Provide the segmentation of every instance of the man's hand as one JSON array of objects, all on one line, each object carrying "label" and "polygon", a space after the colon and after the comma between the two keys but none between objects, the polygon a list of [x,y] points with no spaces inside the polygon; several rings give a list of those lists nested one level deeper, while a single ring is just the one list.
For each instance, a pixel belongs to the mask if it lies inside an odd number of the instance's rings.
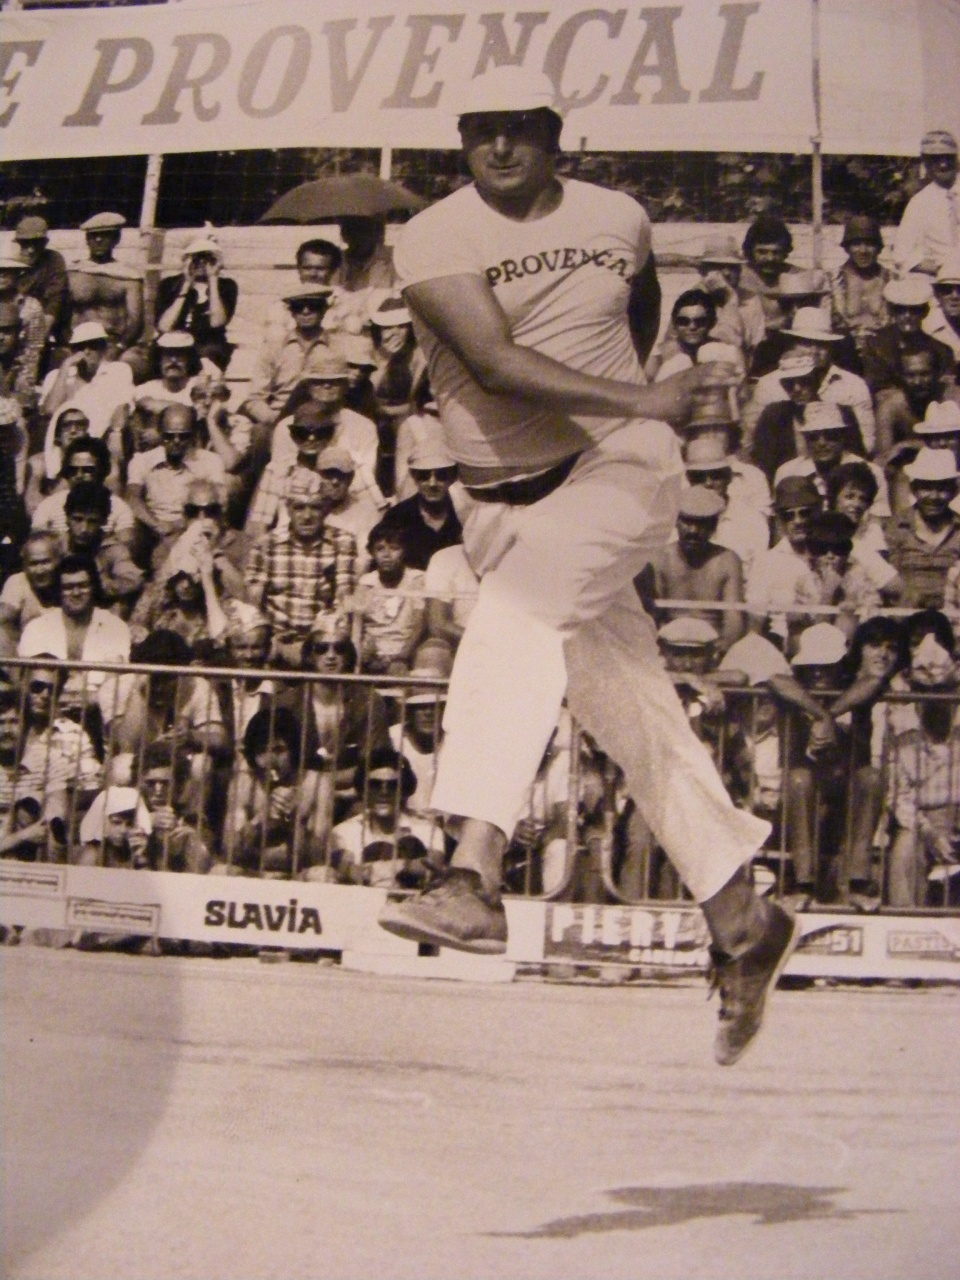
[{"label": "man's hand", "polygon": [[683,426],[692,414],[697,396],[705,391],[737,386],[741,380],[740,372],[735,365],[728,362],[713,362],[694,366],[660,382],[650,384],[638,389],[637,404],[637,416],[665,421],[675,426]]}]

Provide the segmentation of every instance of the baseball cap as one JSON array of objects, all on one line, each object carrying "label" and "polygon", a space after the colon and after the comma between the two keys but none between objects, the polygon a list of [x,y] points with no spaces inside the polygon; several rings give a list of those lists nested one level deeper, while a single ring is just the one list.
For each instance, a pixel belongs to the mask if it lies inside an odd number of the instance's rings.
[{"label": "baseball cap", "polygon": [[920,150],[920,155],[958,155],[958,142],[953,134],[943,129],[932,129],[925,133],[921,141]]},{"label": "baseball cap", "polygon": [[108,230],[118,230],[126,225],[126,220],[124,216],[115,212],[101,212],[93,215],[80,224],[80,230],[86,232]]},{"label": "baseball cap", "polygon": [[552,81],[542,72],[518,66],[498,66],[467,82],[452,105],[457,117],[471,114],[505,112],[520,112],[546,109],[562,120],[562,116],[555,105],[557,95]]},{"label": "baseball cap", "polygon": [[318,498],[321,492],[321,480],[319,475],[315,472],[302,467],[295,467],[289,475],[285,488],[284,495],[287,500]]},{"label": "baseball cap", "polygon": [[846,222],[840,246],[845,248],[855,241],[870,241],[882,249],[883,245],[882,234],[879,221],[871,216],[863,215],[853,215]]}]

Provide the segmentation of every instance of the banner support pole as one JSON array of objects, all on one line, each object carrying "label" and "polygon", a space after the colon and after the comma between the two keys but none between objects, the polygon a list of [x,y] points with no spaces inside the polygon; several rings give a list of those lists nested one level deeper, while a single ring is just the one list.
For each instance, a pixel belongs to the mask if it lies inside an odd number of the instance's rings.
[{"label": "banner support pole", "polygon": [[811,16],[812,24],[812,55],[811,66],[815,132],[812,138],[812,264],[815,269],[821,268],[823,257],[823,192],[821,84],[820,47],[820,0],[812,0]]}]

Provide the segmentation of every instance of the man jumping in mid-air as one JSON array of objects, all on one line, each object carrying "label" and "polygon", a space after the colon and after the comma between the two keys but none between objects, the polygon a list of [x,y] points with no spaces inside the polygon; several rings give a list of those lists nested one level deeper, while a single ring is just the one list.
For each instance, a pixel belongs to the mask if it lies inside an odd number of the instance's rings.
[{"label": "man jumping in mid-air", "polygon": [[461,138],[473,182],[410,220],[394,257],[464,489],[460,512],[465,550],[482,583],[452,671],[433,807],[464,820],[450,869],[421,895],[387,903],[380,924],[401,936],[487,954],[505,950],[507,927],[500,891],[503,856],[566,695],[571,713],[621,767],[643,816],[704,911],[712,937],[713,975],[722,995],[716,1057],[723,1065],[737,1061],[760,1027],[764,1003],[794,945],[797,923],[779,906],[754,896],[747,865],[769,832],[768,824],[733,806],[703,745],[695,738],[658,656],[652,624],[639,603],[631,581],[675,526],[683,469],[679,446],[667,421],[683,422],[699,389],[723,384],[728,370],[702,365],[651,387],[644,384],[642,364],[658,331],[659,303],[648,217],[632,197],[555,175],[561,121],[549,81],[519,68],[498,68],[471,82],[458,115]]}]

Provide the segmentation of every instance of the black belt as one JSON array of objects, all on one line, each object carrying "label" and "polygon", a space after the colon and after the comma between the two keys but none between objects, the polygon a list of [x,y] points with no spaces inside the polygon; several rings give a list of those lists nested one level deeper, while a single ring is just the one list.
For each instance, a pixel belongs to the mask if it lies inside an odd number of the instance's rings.
[{"label": "black belt", "polygon": [[555,491],[570,475],[580,455],[575,454],[548,470],[529,477],[504,481],[494,485],[478,487],[466,486],[468,492],[476,501],[502,503],[513,506],[527,506],[539,501]]}]

